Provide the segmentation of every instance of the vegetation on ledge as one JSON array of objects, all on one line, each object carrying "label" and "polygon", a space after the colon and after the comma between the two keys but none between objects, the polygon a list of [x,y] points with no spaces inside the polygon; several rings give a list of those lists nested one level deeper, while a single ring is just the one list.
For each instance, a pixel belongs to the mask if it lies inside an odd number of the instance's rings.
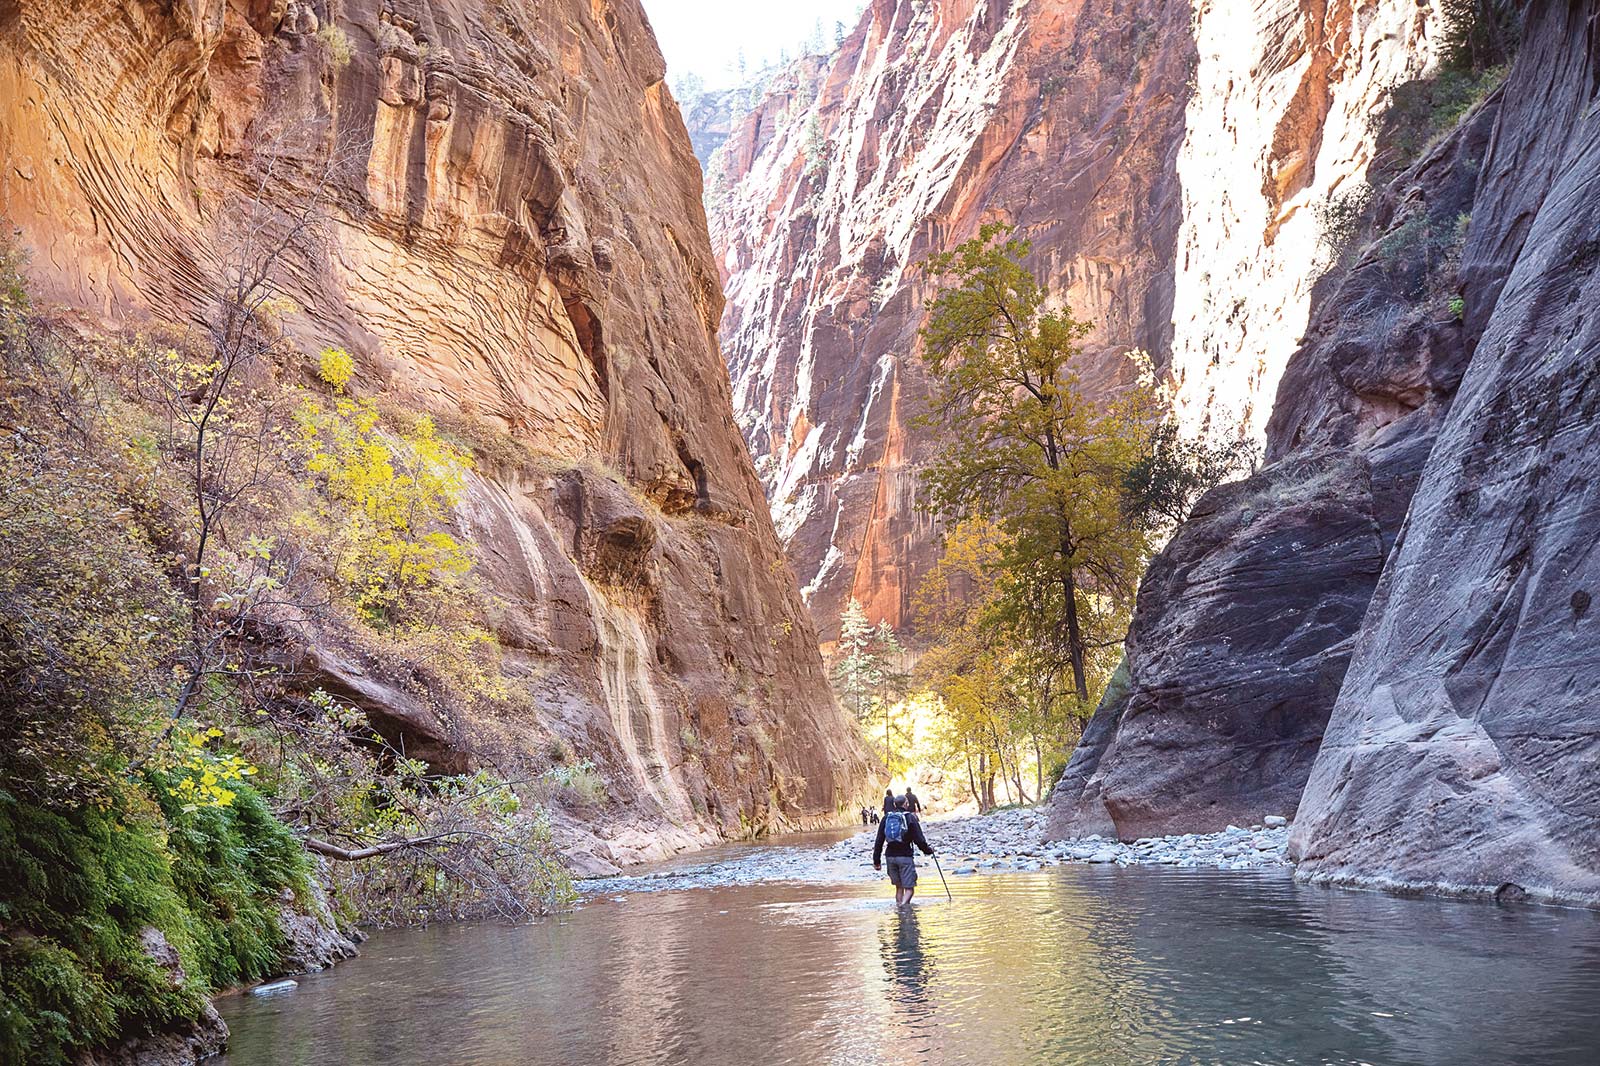
[{"label": "vegetation on ledge", "polygon": [[423,417],[398,427],[350,391],[355,361],[335,348],[312,364],[283,337],[267,262],[242,248],[206,328],[105,337],[33,307],[17,252],[0,246],[0,730],[0,1055],[0,1065],[68,1062],[146,1034],[191,1030],[211,992],[279,973],[289,950],[284,915],[295,910],[332,922],[313,879],[324,882],[339,921],[392,924],[481,915],[521,918],[568,905],[573,890],[552,843],[539,782],[511,782],[487,766],[448,774],[406,756],[355,707],[331,695],[308,649],[329,642],[428,706],[515,701],[473,577],[472,547],[451,531],[470,461]]}]

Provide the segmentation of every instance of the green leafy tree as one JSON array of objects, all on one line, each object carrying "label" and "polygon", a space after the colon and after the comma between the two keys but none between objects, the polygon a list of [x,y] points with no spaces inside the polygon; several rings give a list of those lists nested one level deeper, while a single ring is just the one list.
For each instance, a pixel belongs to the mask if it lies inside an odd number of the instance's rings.
[{"label": "green leafy tree", "polygon": [[1255,442],[1232,428],[1205,438],[1185,438],[1171,419],[1159,424],[1151,434],[1143,454],[1124,476],[1125,512],[1131,520],[1154,531],[1169,531],[1186,520],[1200,496],[1214,486],[1234,476],[1251,472],[1259,464],[1260,452]]},{"label": "green leafy tree", "polygon": [[1030,247],[1002,226],[989,224],[974,239],[927,260],[927,274],[946,285],[929,303],[929,320],[922,333],[924,359],[934,377],[933,407],[924,421],[942,431],[945,444],[924,472],[929,507],[949,520],[975,516],[996,523],[1000,569],[1026,583],[1045,580],[1060,591],[1053,601],[1035,595],[1032,607],[1054,610],[1036,621],[1062,627],[1073,692],[1080,703],[1088,704],[1092,654],[1121,641],[1123,620],[1151,546],[1148,532],[1127,519],[1123,483],[1142,454],[1155,411],[1155,393],[1141,384],[1097,403],[1084,395],[1075,366],[1089,325],[1047,305],[1047,292],[1023,264]]},{"label": "green leafy tree", "polygon": [[905,731],[897,719],[897,706],[907,693],[908,677],[897,668],[905,653],[893,629],[886,621],[874,626],[860,603],[852,597],[841,616],[840,632],[833,672],[835,690],[841,702],[852,714],[865,731],[876,734],[881,724],[884,763],[893,773],[898,740],[906,740]]}]

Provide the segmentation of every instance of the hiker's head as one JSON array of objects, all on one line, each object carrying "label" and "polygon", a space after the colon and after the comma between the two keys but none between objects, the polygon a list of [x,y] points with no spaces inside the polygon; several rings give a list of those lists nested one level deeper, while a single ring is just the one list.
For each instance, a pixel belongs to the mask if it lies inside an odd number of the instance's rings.
[{"label": "hiker's head", "polygon": [[902,797],[891,797],[891,809],[903,811],[907,809],[907,805],[906,800]]}]

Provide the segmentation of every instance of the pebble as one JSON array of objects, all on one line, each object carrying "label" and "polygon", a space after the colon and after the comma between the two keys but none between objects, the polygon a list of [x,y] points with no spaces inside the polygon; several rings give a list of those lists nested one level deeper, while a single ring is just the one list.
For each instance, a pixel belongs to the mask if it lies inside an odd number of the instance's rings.
[{"label": "pebble", "polygon": [[[1013,809],[982,816],[926,819],[925,835],[944,861],[947,873],[962,875],[1041,871],[1045,866],[1085,863],[1103,866],[1147,865],[1183,869],[1205,868],[1244,871],[1287,867],[1288,825],[1269,825],[1277,816],[1264,817],[1260,826],[1230,826],[1218,833],[1177,835],[1124,842],[1097,835],[1060,841],[1043,840],[1045,813],[1035,809]],[[881,880],[883,875],[870,869],[870,856],[874,834],[864,831],[826,848],[759,847],[735,859],[722,857],[651,872],[641,872],[581,883],[580,888],[588,898],[632,892],[786,881],[813,883],[836,883]]]}]

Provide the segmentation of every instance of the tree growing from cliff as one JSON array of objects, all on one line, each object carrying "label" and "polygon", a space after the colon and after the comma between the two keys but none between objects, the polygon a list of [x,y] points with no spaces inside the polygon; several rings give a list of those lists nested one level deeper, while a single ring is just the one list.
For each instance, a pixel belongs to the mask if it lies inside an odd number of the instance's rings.
[{"label": "tree growing from cliff", "polygon": [[1260,450],[1254,440],[1231,428],[1208,437],[1186,437],[1170,419],[1160,423],[1148,437],[1143,453],[1123,477],[1124,509],[1129,519],[1159,533],[1168,532],[1186,520],[1200,496],[1216,485],[1235,476],[1253,471],[1259,463]]},{"label": "tree growing from cliff", "polygon": [[972,240],[926,261],[926,274],[943,287],[928,305],[929,319],[922,332],[923,358],[933,375],[932,408],[923,421],[940,431],[944,444],[924,472],[927,506],[946,519],[978,518],[993,522],[999,531],[999,567],[1022,597],[1015,610],[1031,613],[1033,624],[1065,633],[1062,647],[1076,700],[1088,705],[1093,654],[1121,642],[1137,581],[1152,544],[1145,528],[1127,517],[1124,482],[1144,452],[1157,407],[1152,389],[1140,384],[1094,400],[1085,394],[1078,374],[1080,343],[1091,327],[1049,304],[1047,292],[1024,264],[1030,246],[999,224],[988,224]]}]

